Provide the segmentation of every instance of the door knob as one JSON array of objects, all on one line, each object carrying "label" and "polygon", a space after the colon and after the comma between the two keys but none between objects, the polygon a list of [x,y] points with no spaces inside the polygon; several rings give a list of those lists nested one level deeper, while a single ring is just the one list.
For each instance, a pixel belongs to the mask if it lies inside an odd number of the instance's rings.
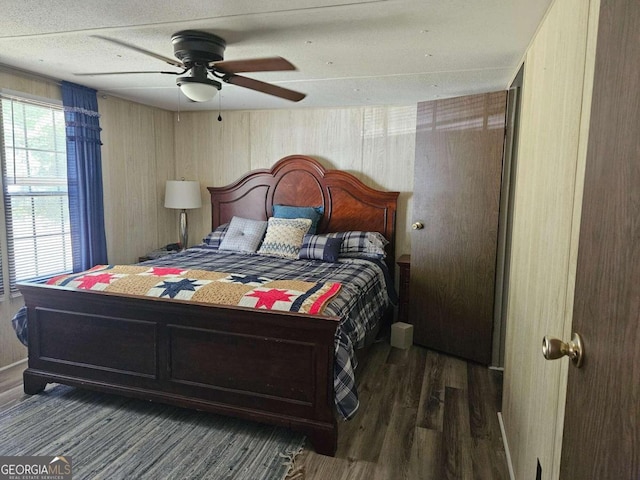
[{"label": "door knob", "polygon": [[579,334],[573,333],[572,339],[568,344],[556,338],[545,336],[542,343],[542,352],[545,359],[550,360],[557,359],[566,356],[570,357],[572,361],[577,368],[581,367],[584,357],[584,349],[582,340]]},{"label": "door knob", "polygon": [[412,229],[415,230],[420,230],[424,228],[424,224],[418,221],[412,224]]}]

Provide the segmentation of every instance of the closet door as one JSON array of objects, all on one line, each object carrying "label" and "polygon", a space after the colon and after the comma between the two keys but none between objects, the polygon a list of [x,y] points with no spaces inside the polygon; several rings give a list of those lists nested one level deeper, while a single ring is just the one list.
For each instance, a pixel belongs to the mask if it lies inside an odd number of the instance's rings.
[{"label": "closet door", "polygon": [[498,222],[505,122],[506,91],[492,93],[419,103],[417,116],[416,153],[414,176],[412,245],[410,291],[410,320],[414,325],[414,341],[418,344],[487,365],[491,360]]}]

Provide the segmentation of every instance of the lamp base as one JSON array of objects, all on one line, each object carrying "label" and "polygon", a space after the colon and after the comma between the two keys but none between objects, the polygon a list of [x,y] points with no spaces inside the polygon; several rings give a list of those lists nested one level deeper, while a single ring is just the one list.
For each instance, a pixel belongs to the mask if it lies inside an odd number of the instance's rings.
[{"label": "lamp base", "polygon": [[188,227],[187,214],[185,209],[181,210],[179,222],[180,236],[181,251],[187,250],[188,242]]}]

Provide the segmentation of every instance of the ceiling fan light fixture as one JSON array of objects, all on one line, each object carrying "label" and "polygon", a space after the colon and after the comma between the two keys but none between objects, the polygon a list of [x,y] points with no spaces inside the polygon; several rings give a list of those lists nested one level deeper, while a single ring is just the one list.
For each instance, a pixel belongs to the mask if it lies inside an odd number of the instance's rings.
[{"label": "ceiling fan light fixture", "polygon": [[181,77],[176,79],[176,82],[183,94],[195,102],[205,102],[214,98],[217,93],[221,88],[221,84],[218,82],[208,78],[203,78],[193,77]]},{"label": "ceiling fan light fixture", "polygon": [[180,75],[176,83],[185,96],[195,102],[207,102],[213,99],[222,86],[220,81],[294,102],[298,102],[305,98],[304,94],[273,84],[237,74],[245,72],[268,72],[296,70],[295,66],[280,56],[239,60],[224,61],[225,40],[208,32],[193,30],[184,30],[173,34],[172,39],[176,60],[169,58],[122,41],[98,35],[93,36],[164,62],[182,70],[181,72],[171,71],[160,71],[148,72],[140,71],[95,73],[90,75],[116,75],[154,73]]}]

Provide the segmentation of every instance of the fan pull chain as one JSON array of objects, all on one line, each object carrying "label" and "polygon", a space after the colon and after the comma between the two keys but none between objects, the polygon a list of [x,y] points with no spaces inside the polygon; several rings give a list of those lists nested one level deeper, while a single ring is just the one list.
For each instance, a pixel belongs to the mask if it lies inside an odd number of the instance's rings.
[{"label": "fan pull chain", "polygon": [[181,100],[181,94],[179,88],[178,91],[178,104],[177,119],[178,124],[180,121]]},{"label": "fan pull chain", "polygon": [[219,114],[217,118],[218,121],[221,122],[222,122],[221,111],[221,94],[219,94],[218,97],[219,103],[218,101],[219,105],[218,111],[219,109]]}]

